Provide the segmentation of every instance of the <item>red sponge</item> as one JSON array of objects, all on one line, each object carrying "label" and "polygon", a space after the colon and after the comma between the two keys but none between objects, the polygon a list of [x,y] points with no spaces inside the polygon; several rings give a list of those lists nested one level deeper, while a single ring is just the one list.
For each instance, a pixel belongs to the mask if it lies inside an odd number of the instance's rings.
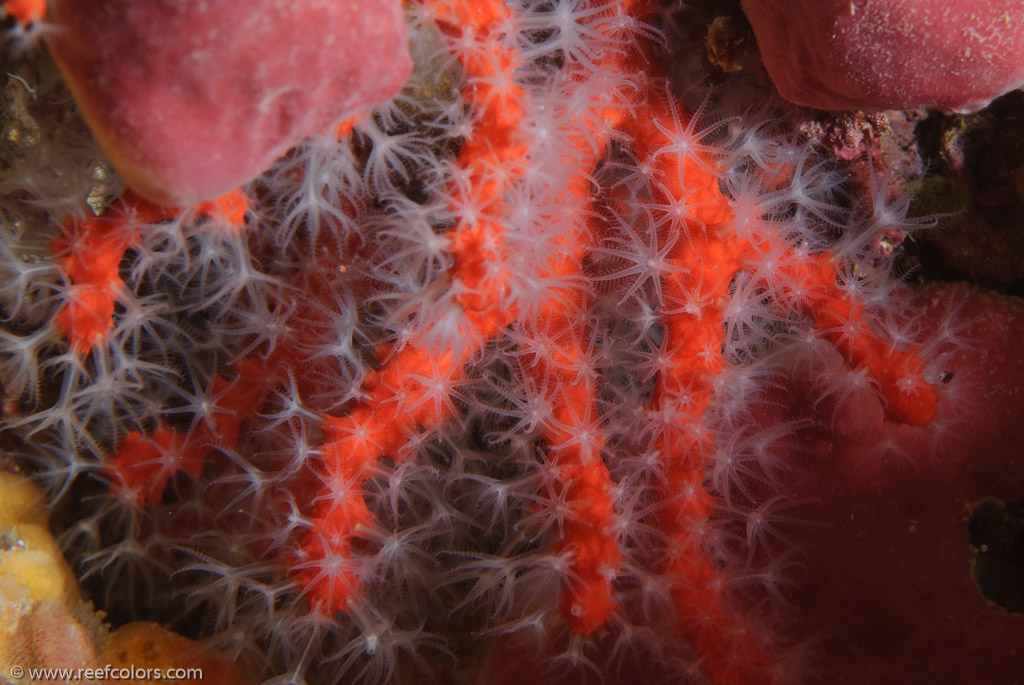
[{"label": "red sponge", "polygon": [[[803,456],[794,460],[782,489],[795,500],[805,502],[804,523],[786,531],[803,553],[791,626],[823,647],[818,665],[829,684],[930,685],[937,683],[1021,683],[1024,670],[1024,614],[1021,601],[1024,573],[1024,517],[1020,515],[1024,491],[1024,389],[1024,359],[1018,349],[1024,330],[1024,301],[958,286],[938,285],[922,290],[923,330],[934,340],[958,338],[962,347],[945,359],[940,402],[933,424],[917,427],[887,423],[874,393],[844,403],[836,415],[836,427],[806,445]],[[946,315],[951,305],[958,313],[952,328]],[[806,407],[793,406],[794,416],[806,415]],[[793,387],[784,397],[800,396]]]},{"label": "red sponge", "polygon": [[57,0],[51,4],[49,45],[68,81],[83,114],[116,169],[135,191],[160,204],[189,205],[220,195],[259,174],[296,142],[350,113],[390,98],[401,88],[412,68],[399,0],[305,0],[296,3],[273,0]]},{"label": "red sponge", "polygon": [[1018,0],[743,0],[743,8],[753,27],[764,64],[781,95],[797,104],[826,109],[900,109],[933,106],[964,112],[977,111],[997,96],[1024,85],[1024,5]]}]

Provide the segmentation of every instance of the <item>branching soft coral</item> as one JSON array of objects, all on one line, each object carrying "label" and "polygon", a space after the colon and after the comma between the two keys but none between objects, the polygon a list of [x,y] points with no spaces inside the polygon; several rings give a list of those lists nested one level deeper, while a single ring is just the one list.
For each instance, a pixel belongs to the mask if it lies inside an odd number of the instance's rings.
[{"label": "branching soft coral", "polygon": [[[62,536],[69,552],[100,589],[126,582],[170,590],[137,597],[107,591],[110,612],[172,618],[253,659],[272,682],[402,681],[418,670],[442,678],[492,650],[478,677],[493,682],[504,658],[553,680],[644,679],[743,685],[805,679],[814,631],[794,630],[792,607],[810,496],[782,488],[807,455],[811,437],[859,427],[855,413],[869,398],[877,421],[895,433],[930,430],[949,405],[947,354],[963,341],[917,325],[909,291],[889,280],[891,256],[874,249],[879,233],[913,228],[896,205],[856,196],[838,172],[777,126],[761,96],[742,81],[731,92],[709,90],[687,51],[672,50],[681,14],[652,2],[424,0],[409,15],[417,69],[403,93],[371,113],[300,144],[242,192],[186,211],[159,209],[127,193],[98,217],[67,220],[34,290],[0,281],[0,300],[10,312],[0,351],[40,367],[41,391],[21,394],[9,425],[24,442],[20,456],[55,493],[88,502]],[[9,224],[0,268],[16,273],[31,241],[24,224]],[[785,390],[809,379],[812,387],[791,415]],[[879,455],[903,450],[900,438],[874,434]]]}]

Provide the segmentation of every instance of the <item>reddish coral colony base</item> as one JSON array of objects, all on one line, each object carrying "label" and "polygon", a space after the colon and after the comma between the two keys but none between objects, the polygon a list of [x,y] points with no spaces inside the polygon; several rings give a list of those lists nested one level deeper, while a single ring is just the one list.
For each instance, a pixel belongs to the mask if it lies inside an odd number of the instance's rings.
[{"label": "reddish coral colony base", "polygon": [[967,513],[983,497],[1009,501],[1024,496],[1020,384],[1024,364],[1004,348],[1024,332],[1018,302],[953,286],[910,289],[894,273],[893,237],[924,228],[872,167],[861,187],[786,131],[761,90],[710,89],[677,33],[687,14],[649,2],[425,0],[409,10],[415,72],[403,93],[339,131],[328,131],[301,144],[245,189],[188,210],[161,209],[127,191],[94,217],[65,219],[70,202],[49,204],[59,236],[17,221],[4,226],[1,349],[9,428],[23,439],[17,457],[61,500],[81,498],[61,539],[111,615],[164,617],[219,644],[272,682],[538,682],[849,683],[1015,682],[1024,663],[1024,618],[986,601],[972,580]]}]

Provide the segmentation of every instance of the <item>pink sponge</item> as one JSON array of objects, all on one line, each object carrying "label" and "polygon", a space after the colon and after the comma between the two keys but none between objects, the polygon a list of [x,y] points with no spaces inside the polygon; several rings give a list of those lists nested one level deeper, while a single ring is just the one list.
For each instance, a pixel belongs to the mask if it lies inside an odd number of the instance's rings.
[{"label": "pink sponge", "polygon": [[766,69],[782,95],[795,103],[825,109],[897,109],[933,106],[964,112],[977,111],[997,96],[1024,85],[1024,4],[1019,0],[743,0],[743,8],[753,27]]},{"label": "pink sponge", "polygon": [[54,27],[49,44],[89,125],[118,171],[135,191],[160,204],[188,205],[217,196],[257,175],[297,141],[352,112],[394,96],[412,70],[399,0],[305,0],[298,2],[271,0],[55,0],[48,18]]},{"label": "pink sponge", "polygon": [[[802,505],[802,520],[784,531],[801,550],[802,573],[793,579],[792,633],[823,646],[817,665],[828,677],[816,682],[883,685],[931,685],[935,683],[1024,684],[1024,614],[1021,610],[1024,566],[1024,527],[1018,514],[1024,495],[1024,358],[1018,350],[1024,331],[1024,301],[960,286],[932,285],[920,291],[922,333],[933,343],[957,339],[961,346],[942,360],[941,400],[933,424],[917,427],[888,423],[874,390],[838,403],[834,423],[792,455],[781,489]],[[787,419],[805,417],[821,398],[800,402],[801,390],[795,385],[779,393],[778,408],[789,402]],[[974,516],[983,507],[991,512],[987,517]]]}]

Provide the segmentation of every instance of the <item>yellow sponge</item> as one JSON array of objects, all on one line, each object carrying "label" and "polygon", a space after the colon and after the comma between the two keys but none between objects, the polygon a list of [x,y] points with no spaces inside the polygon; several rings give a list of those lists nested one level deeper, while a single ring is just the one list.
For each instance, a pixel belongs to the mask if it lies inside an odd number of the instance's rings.
[{"label": "yellow sponge", "polygon": [[8,525],[16,523],[32,523],[45,526],[48,519],[48,514],[45,508],[45,496],[28,478],[23,475],[0,470],[0,532]]},{"label": "yellow sponge", "polygon": [[153,678],[155,668],[165,675],[170,675],[180,683],[197,685],[203,682],[213,682],[222,685],[243,685],[250,682],[242,665],[229,663],[223,655],[199,643],[172,632],[155,623],[137,621],[126,625],[112,632],[100,661],[120,669],[150,669],[146,672],[133,674],[137,681],[145,685],[154,685],[159,678]]},{"label": "yellow sponge", "polygon": [[45,525],[33,524],[17,524],[12,526],[0,526],[0,576],[9,575],[26,587],[34,600],[49,599],[73,600],[77,598],[77,584],[60,550]]},{"label": "yellow sponge", "polygon": [[47,526],[48,514],[43,493],[24,475],[4,471],[0,471],[0,577],[4,577],[8,588],[17,583],[27,590],[30,601],[46,599],[75,600],[78,596],[77,584],[71,571]]}]

